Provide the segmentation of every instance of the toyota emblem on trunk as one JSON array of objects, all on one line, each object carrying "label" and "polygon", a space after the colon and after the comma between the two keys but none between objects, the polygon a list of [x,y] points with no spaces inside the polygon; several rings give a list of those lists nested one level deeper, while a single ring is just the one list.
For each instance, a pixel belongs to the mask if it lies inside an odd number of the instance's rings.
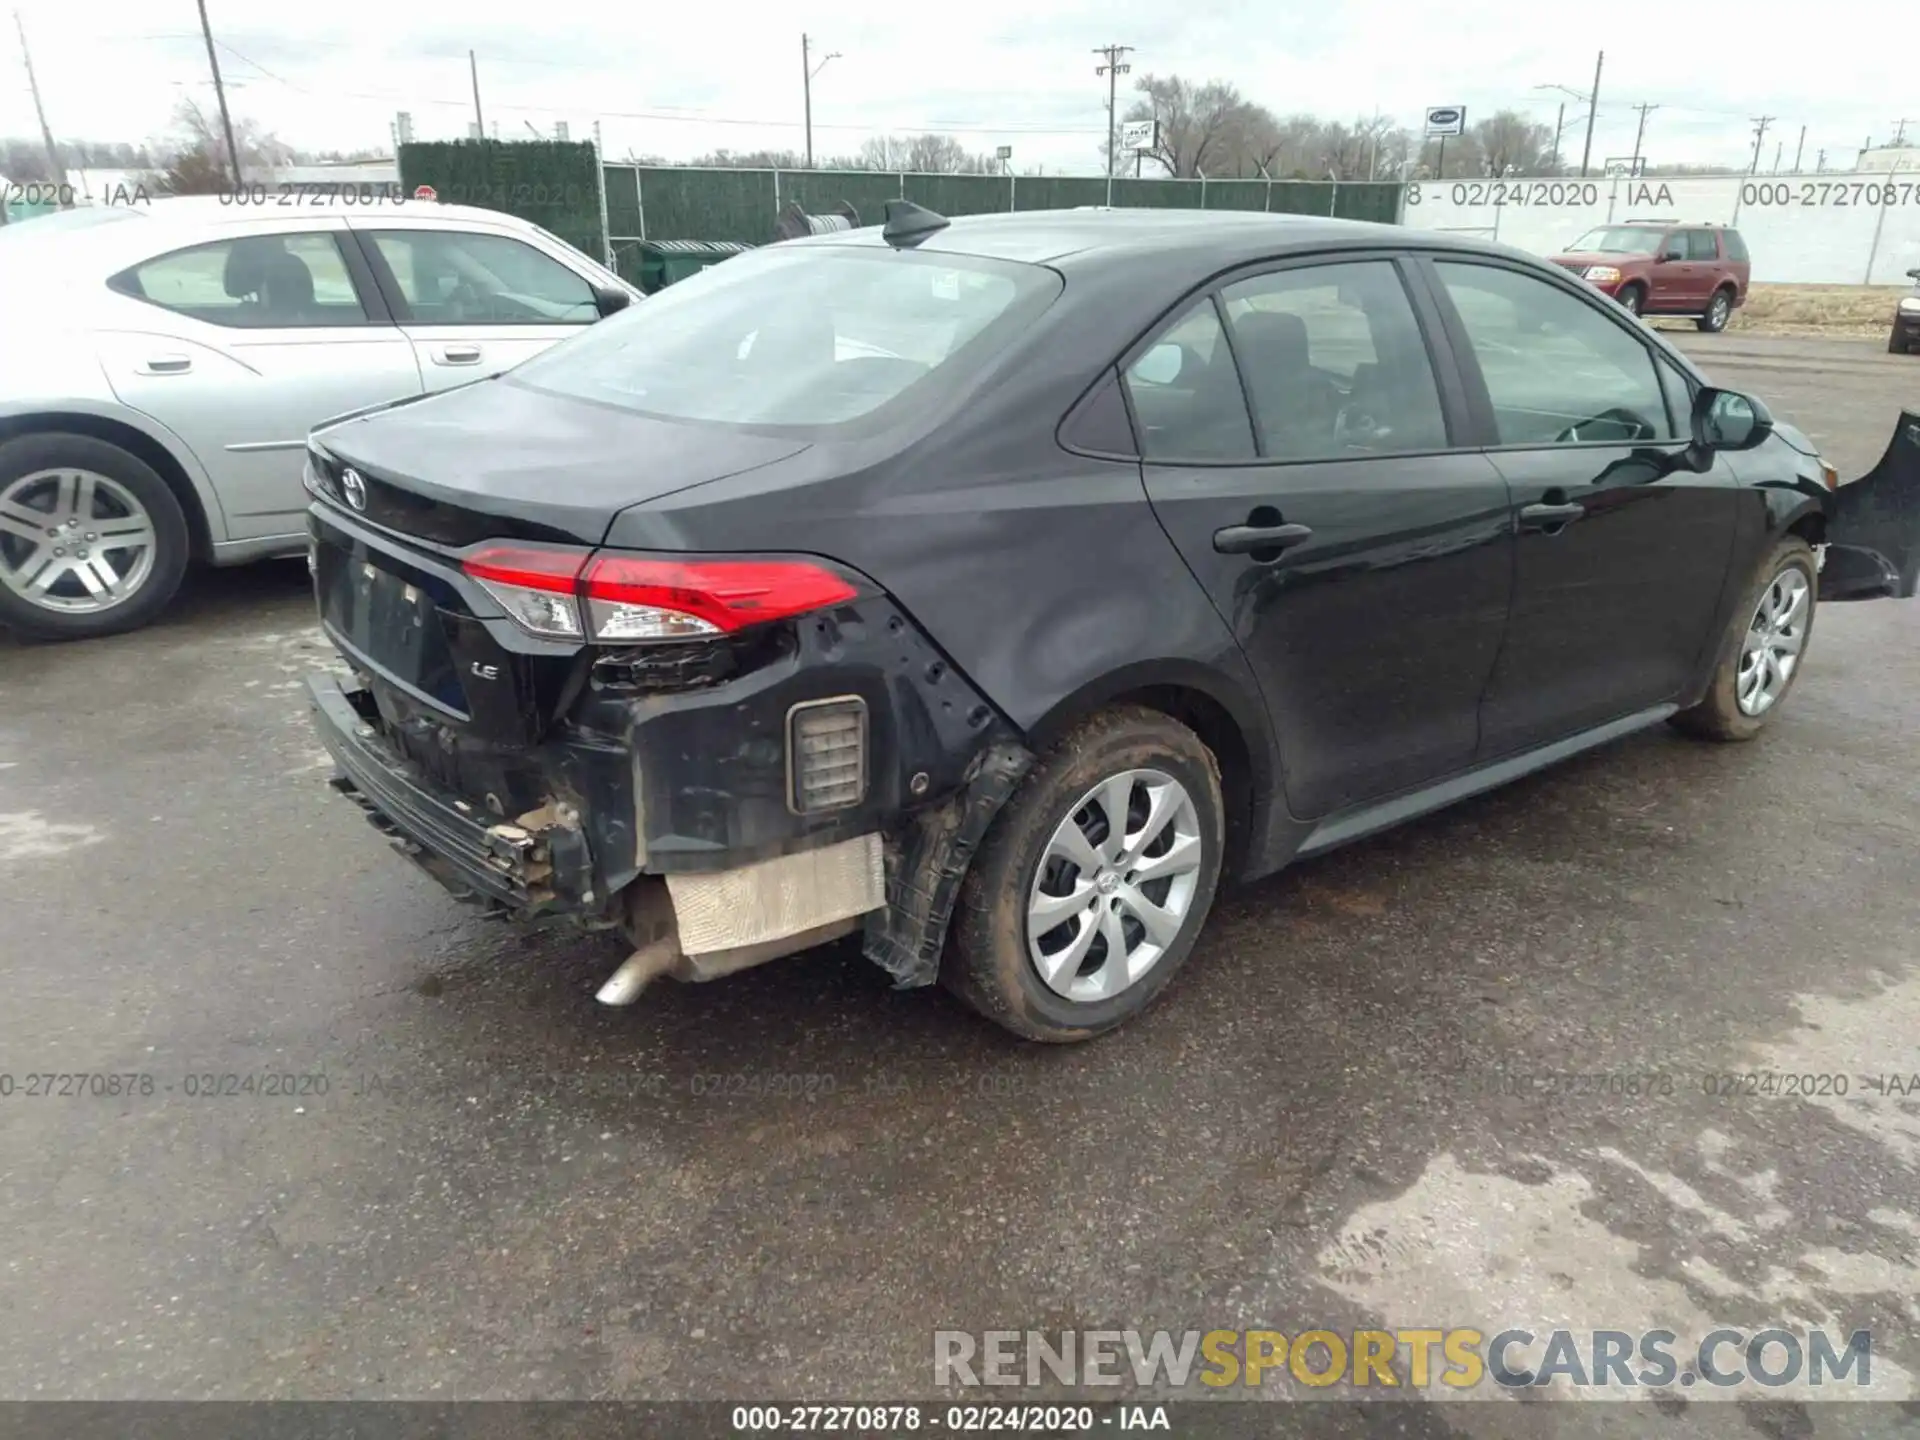
[{"label": "toyota emblem on trunk", "polygon": [[365,511],[367,503],[367,490],[363,479],[353,468],[346,468],[342,474],[341,485],[344,496],[348,504],[356,511]]}]

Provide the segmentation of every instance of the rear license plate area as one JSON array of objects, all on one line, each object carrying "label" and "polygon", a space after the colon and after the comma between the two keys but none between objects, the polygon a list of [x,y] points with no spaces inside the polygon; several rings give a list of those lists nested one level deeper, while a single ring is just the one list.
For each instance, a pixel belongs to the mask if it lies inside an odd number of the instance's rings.
[{"label": "rear license plate area", "polygon": [[368,560],[356,557],[336,546],[323,543],[316,546],[315,581],[322,619],[338,644],[369,670],[460,718],[466,718],[467,704],[439,612],[431,596],[422,588]]}]

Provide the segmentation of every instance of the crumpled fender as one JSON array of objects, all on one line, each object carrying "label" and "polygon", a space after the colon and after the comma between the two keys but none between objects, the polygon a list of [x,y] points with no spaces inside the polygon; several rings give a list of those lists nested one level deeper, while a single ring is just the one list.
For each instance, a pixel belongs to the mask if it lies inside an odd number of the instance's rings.
[{"label": "crumpled fender", "polygon": [[1828,601],[1913,596],[1920,581],[1920,414],[1904,410],[1881,460],[1866,475],[1834,490],[1825,503],[1828,551],[1821,577],[1820,599]]}]

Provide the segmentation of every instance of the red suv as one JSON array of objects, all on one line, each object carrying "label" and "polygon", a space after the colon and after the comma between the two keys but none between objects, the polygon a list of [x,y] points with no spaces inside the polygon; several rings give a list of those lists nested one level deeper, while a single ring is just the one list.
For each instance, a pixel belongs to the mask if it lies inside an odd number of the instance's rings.
[{"label": "red suv", "polygon": [[1748,250],[1738,231],[1725,226],[1654,221],[1628,222],[1592,229],[1550,260],[1575,272],[1635,314],[1693,316],[1700,331],[1717,332],[1725,328],[1733,310],[1746,300],[1750,271]]}]

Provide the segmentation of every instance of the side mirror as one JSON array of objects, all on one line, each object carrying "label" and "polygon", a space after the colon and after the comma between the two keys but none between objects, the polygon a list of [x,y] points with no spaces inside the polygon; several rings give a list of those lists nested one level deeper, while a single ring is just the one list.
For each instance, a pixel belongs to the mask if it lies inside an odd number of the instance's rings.
[{"label": "side mirror", "polygon": [[1664,250],[1657,257],[1657,263],[1666,263],[1679,261],[1684,258],[1678,250]]},{"label": "side mirror", "polygon": [[1918,283],[1920,283],[1920,267],[1907,270],[1906,275]]},{"label": "side mirror", "polygon": [[599,315],[604,318],[627,308],[632,298],[626,290],[610,286],[594,285],[593,290],[594,302]]},{"label": "side mirror", "polygon": [[1691,420],[1693,446],[1702,452],[1743,451],[1758,447],[1772,433],[1773,421],[1770,413],[1760,400],[1739,392],[1704,386],[1695,397]]}]

